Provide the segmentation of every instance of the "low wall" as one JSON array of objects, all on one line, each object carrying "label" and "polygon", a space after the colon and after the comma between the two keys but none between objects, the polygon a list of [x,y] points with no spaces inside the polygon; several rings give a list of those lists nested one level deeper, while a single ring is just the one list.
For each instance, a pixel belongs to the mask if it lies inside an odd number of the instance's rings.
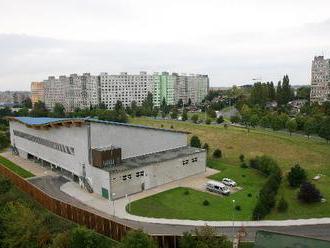
[{"label": "low wall", "polygon": [[[129,227],[95,214],[69,204],[61,201],[50,196],[23,178],[11,171],[1,164],[0,165],[0,173],[11,180],[19,189],[28,194],[43,206],[57,215],[67,219],[76,223],[80,225],[83,225],[90,229],[92,229],[99,233],[107,236],[115,240],[120,242],[127,232],[133,228]],[[154,235],[152,236],[159,245],[160,248],[168,248],[177,247],[178,240],[179,236],[173,236]]]}]

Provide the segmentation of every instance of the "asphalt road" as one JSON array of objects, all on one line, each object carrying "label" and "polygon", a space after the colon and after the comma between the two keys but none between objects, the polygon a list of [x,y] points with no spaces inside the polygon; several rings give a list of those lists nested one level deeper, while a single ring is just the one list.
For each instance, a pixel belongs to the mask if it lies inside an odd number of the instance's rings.
[{"label": "asphalt road", "polygon": [[[150,234],[173,235],[182,235],[183,232],[194,230],[196,226],[176,225],[146,223],[115,218],[114,217],[103,212],[101,212],[86,205],[68,195],[60,190],[61,185],[67,182],[68,180],[61,176],[44,176],[42,177],[36,177],[28,180],[33,184],[53,197],[81,208],[126,225],[135,228],[141,229]],[[261,230],[275,231],[288,234],[305,236],[323,239],[330,240],[330,224],[321,224],[317,225],[286,226],[280,227],[276,226],[272,227],[269,226],[265,227],[244,227],[247,234],[246,240],[253,241],[255,238],[256,231]],[[219,233],[232,238],[234,232],[236,233],[241,227],[218,227],[216,228]]]}]

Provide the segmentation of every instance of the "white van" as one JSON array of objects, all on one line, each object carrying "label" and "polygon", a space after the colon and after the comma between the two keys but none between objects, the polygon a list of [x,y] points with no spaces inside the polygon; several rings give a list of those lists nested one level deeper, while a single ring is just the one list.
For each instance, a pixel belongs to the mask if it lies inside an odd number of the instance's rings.
[{"label": "white van", "polygon": [[207,187],[205,188],[211,192],[213,192],[225,195],[229,195],[230,193],[230,191],[228,187],[222,183],[221,182],[213,181],[208,181],[206,186]]}]

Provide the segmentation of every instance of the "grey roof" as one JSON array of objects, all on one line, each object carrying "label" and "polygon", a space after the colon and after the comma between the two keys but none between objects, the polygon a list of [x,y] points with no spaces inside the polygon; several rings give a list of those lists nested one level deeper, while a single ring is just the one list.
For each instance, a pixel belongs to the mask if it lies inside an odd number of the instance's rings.
[{"label": "grey roof", "polygon": [[186,156],[195,154],[199,153],[204,152],[206,151],[203,149],[187,146],[177,148],[173,149],[154,153],[143,155],[125,159],[123,159],[121,164],[113,167],[105,167],[101,169],[114,173],[133,169],[146,166],[163,162],[183,157],[188,157]]},{"label": "grey roof", "polygon": [[148,129],[160,131],[171,132],[187,134],[189,134],[189,132],[169,129],[158,128],[147,126],[133,124],[116,122],[110,121],[101,120],[89,117],[83,118],[61,118],[39,117],[8,117],[10,121],[11,120],[15,120],[29,126],[39,126],[58,123],[65,122],[76,121],[100,123],[102,124],[115,125],[131,127]]}]

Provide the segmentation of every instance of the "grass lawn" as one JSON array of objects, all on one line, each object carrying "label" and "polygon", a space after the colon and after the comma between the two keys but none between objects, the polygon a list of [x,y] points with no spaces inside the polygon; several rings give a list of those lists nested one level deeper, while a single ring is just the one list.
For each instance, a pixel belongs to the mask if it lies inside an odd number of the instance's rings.
[{"label": "grass lawn", "polygon": [[30,172],[20,167],[14,163],[5,158],[1,156],[0,157],[0,166],[2,165],[6,167],[17,174],[24,178],[34,177],[33,176],[35,175]]},{"label": "grass lawn", "polygon": [[[209,161],[209,166],[221,170],[222,172],[212,176],[211,179],[220,180],[224,177],[229,177],[235,180],[243,189],[227,197],[218,195],[211,194],[181,187],[160,193],[131,203],[131,213],[137,215],[152,217],[187,219],[202,220],[232,220],[233,211],[235,220],[246,220],[251,219],[252,210],[256,204],[257,198],[257,193],[260,189],[265,181],[265,177],[255,170],[251,169],[243,169],[238,166],[232,166],[224,164],[219,161]],[[235,200],[235,204],[241,207],[240,211],[234,209],[232,200]],[[202,205],[204,200],[208,200],[211,204],[207,206]],[[190,191],[188,195],[183,194],[186,190]],[[251,193],[251,198],[247,195]]]},{"label": "grass lawn", "polygon": [[[298,202],[296,198],[297,190],[289,187],[285,177],[279,191],[278,197],[283,195],[289,204],[289,210],[285,213],[279,213],[275,210],[265,219],[290,219],[320,217],[330,217],[330,145],[323,140],[315,138],[307,139],[306,137],[298,135],[289,136],[289,134],[259,129],[252,129],[248,133],[246,129],[231,126],[226,129],[222,126],[195,124],[187,122],[154,120],[147,118],[136,118],[129,120],[133,123],[156,127],[161,127],[162,123],[166,129],[173,125],[175,130],[179,130],[191,132],[191,135],[196,135],[201,139],[202,143],[208,143],[211,149],[209,154],[212,154],[213,150],[217,148],[221,149],[223,153],[222,163],[210,164],[210,166],[218,166],[221,170],[221,166],[232,165],[231,169],[227,166],[224,172],[228,170],[233,172],[226,173],[237,173],[234,171],[241,169],[239,166],[239,155],[244,153],[246,160],[259,155],[265,154],[274,158],[278,163],[285,175],[294,164],[298,163],[307,171],[309,179],[313,178],[317,174],[325,175],[318,181],[313,181],[322,194],[327,199],[327,203],[320,203],[304,205]],[[244,213],[245,209],[243,203],[240,203],[243,211],[236,217],[248,220],[252,213]],[[214,215],[208,213],[204,214],[208,220],[213,216],[215,220],[221,219],[219,213]],[[180,208],[181,204],[175,204],[169,203],[169,208],[175,207]],[[241,183],[233,174],[229,176]],[[200,218],[200,212],[196,212],[196,218]],[[232,196],[235,197],[240,197],[240,192]],[[212,209],[212,203],[207,209]],[[219,199],[225,204],[226,200]],[[255,176],[250,178],[254,180]],[[208,194],[199,192],[199,194]],[[162,205],[163,208],[167,205]],[[202,206],[203,209],[207,208]]]}]

